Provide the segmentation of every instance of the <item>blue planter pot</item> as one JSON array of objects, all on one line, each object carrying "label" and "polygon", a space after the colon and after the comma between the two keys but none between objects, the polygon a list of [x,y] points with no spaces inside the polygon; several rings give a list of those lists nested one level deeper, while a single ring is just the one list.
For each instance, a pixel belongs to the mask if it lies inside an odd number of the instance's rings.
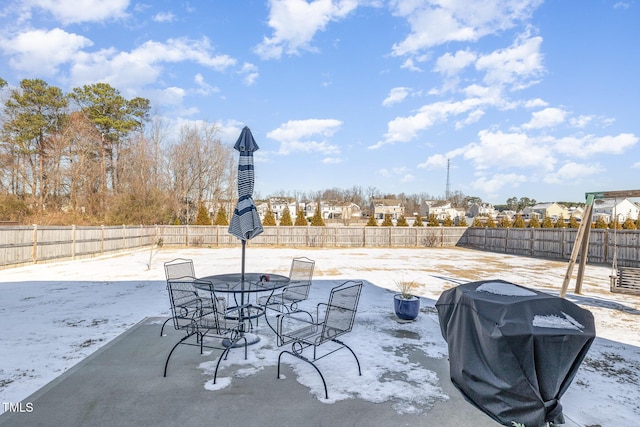
[{"label": "blue planter pot", "polygon": [[395,312],[398,318],[402,320],[415,320],[419,314],[420,304],[420,299],[414,296],[412,299],[403,299],[399,293],[394,296],[394,304]]}]

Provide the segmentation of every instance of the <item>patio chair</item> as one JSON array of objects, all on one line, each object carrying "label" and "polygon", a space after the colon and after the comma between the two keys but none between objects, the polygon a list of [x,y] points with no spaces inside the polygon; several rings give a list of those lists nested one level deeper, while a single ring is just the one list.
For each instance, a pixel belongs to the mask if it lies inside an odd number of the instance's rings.
[{"label": "patio chair", "polygon": [[[195,271],[193,261],[189,259],[179,258],[175,259],[164,263],[165,274],[168,285],[169,280],[181,278],[186,277],[195,277]],[[166,324],[174,318],[169,316],[163,323],[161,329],[160,336],[163,336],[163,332]]]},{"label": "patio chair", "polygon": [[[315,319],[311,313],[303,311],[295,311],[278,315],[277,328],[277,345],[281,347],[291,344],[291,350],[283,350],[278,357],[278,365],[277,378],[280,378],[280,365],[283,354],[289,354],[312,365],[319,374],[324,386],[325,396],[328,400],[328,391],[325,379],[315,362],[343,348],[349,350],[354,357],[357,363],[359,375],[362,375],[359,361],[354,351],[338,338],[352,330],[363,283],[359,281],[348,281],[331,289],[328,303],[318,303]],[[305,355],[305,349],[313,349],[311,354]],[[324,347],[321,354],[319,348],[328,343],[334,343]]]},{"label": "patio chair", "polygon": [[267,297],[261,297],[258,301],[259,304],[280,312],[288,312],[295,311],[299,302],[307,299],[311,285],[315,261],[305,257],[293,258],[289,276],[289,284],[277,293]]},{"label": "patio chair", "polygon": [[[194,284],[209,285],[213,289],[209,282],[189,277],[168,280],[167,286],[171,307],[174,328],[186,334],[173,346],[166,360],[164,368],[164,377],[167,376],[168,363],[175,349],[182,344],[199,346],[201,355],[204,347],[223,350],[218,359],[214,375],[214,385],[216,381],[218,369],[222,360],[226,360],[230,349],[236,346],[239,341],[244,341],[245,360],[247,356],[247,342],[241,331],[239,322],[230,322],[226,317],[226,313],[218,311],[218,303],[203,304],[204,299],[198,295],[194,288]],[[218,345],[205,343],[205,338],[218,340]],[[195,343],[187,341],[194,336],[196,337]],[[212,301],[216,301],[215,294],[212,289]]]}]

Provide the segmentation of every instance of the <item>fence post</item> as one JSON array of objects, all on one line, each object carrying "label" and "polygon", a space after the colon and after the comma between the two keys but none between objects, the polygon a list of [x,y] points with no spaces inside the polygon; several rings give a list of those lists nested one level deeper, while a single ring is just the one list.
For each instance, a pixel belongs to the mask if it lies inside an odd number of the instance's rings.
[{"label": "fence post", "polygon": [[103,254],[104,252],[104,237],[105,239],[104,232],[104,225],[101,225],[101,236],[100,253]]},{"label": "fence post", "polygon": [[32,261],[37,264],[37,224],[33,224],[33,230],[32,241],[33,245],[32,248]]},{"label": "fence post", "polygon": [[72,253],[72,259],[74,259],[75,261],[76,247],[76,226],[74,225],[72,225],[72,245],[71,249]]},{"label": "fence post", "polygon": [[122,250],[124,251],[126,248],[126,225],[123,224],[122,227]]}]

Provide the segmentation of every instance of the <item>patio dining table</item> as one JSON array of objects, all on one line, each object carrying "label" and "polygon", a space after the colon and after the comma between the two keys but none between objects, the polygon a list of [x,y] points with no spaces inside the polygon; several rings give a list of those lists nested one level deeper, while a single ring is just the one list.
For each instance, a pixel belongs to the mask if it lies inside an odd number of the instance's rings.
[{"label": "patio dining table", "polygon": [[238,315],[234,317],[241,325],[241,331],[247,339],[247,344],[254,344],[260,340],[259,336],[254,334],[248,334],[244,327],[245,322],[250,321],[265,314],[265,308],[258,304],[251,303],[251,295],[255,295],[259,293],[269,293],[269,297],[277,290],[289,285],[289,279],[287,276],[267,273],[228,273],[201,277],[199,282],[194,284],[195,287],[203,291],[213,292],[217,294],[223,293],[233,295],[233,299],[236,306]]}]

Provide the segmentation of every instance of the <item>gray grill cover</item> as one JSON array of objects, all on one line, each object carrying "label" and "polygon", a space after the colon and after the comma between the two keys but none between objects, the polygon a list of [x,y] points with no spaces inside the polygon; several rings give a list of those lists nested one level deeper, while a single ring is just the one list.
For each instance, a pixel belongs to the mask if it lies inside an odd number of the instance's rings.
[{"label": "gray grill cover", "polygon": [[560,398],[568,388],[595,337],[595,328],[592,313],[567,300],[500,280],[488,280],[461,285],[443,292],[436,303],[442,335],[448,344],[451,380],[467,399],[499,423],[510,426],[515,421],[528,426],[544,426],[546,422],[564,423]]}]

